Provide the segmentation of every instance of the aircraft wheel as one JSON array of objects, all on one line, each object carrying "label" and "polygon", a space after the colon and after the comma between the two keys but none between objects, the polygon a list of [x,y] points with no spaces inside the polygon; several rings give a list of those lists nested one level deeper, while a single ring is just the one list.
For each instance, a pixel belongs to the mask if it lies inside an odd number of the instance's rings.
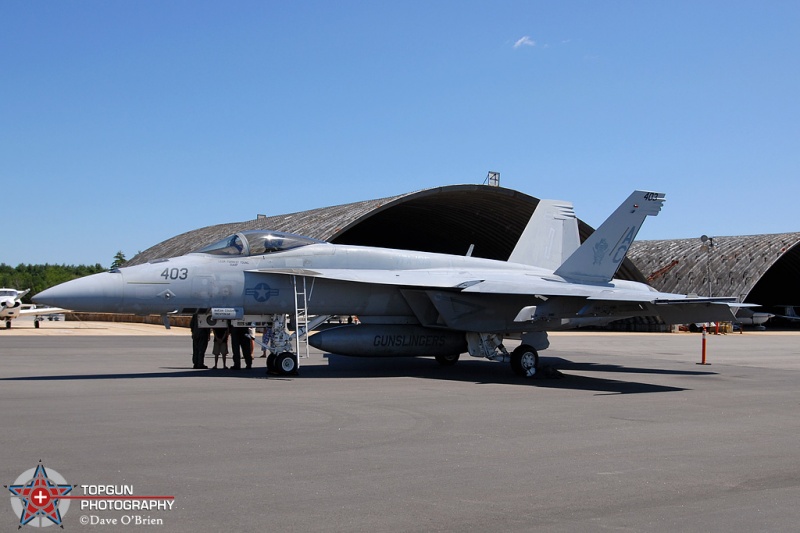
[{"label": "aircraft wheel", "polygon": [[294,355],[290,352],[283,352],[277,356],[275,363],[276,368],[280,374],[285,375],[293,374],[297,373],[297,362]]},{"label": "aircraft wheel", "polygon": [[518,375],[525,377],[531,377],[535,375],[539,366],[539,357],[537,352],[532,346],[522,344],[511,353],[511,366],[513,371]]},{"label": "aircraft wheel", "polygon": [[277,371],[275,362],[277,357],[276,354],[270,353],[267,358],[267,370],[272,372]]},{"label": "aircraft wheel", "polygon": [[38,329],[40,326],[40,322],[37,320],[35,320],[34,325],[34,327]]},{"label": "aircraft wheel", "polygon": [[435,356],[436,361],[443,366],[452,366],[456,364],[460,358],[460,354],[453,354],[441,355],[441,354]]},{"label": "aircraft wheel", "polygon": [[11,321],[6,321],[6,329],[10,329],[11,327]]}]

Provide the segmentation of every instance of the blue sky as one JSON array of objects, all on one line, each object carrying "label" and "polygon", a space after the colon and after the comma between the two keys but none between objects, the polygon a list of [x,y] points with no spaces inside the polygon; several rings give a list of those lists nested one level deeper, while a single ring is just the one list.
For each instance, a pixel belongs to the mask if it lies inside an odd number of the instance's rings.
[{"label": "blue sky", "polygon": [[501,185],[538,197],[571,200],[579,217],[595,227],[636,187],[667,193],[665,209],[641,229],[640,240],[800,231],[795,221],[800,185],[800,3],[715,1],[292,1],[44,1],[0,0],[0,164],[6,223],[0,235],[1,263],[109,264],[120,249],[128,257],[175,235],[204,226],[394,195],[442,185],[482,182],[490,170],[501,172]]}]

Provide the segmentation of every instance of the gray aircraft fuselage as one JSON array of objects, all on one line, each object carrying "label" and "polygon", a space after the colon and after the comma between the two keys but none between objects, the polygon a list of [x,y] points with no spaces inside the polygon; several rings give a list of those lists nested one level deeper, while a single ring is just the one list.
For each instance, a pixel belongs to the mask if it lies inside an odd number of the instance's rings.
[{"label": "gray aircraft fuselage", "polygon": [[[564,294],[582,287],[595,294],[603,290],[623,290],[629,293],[649,295],[650,287],[640,283],[617,280],[588,287],[570,283],[543,268],[487,259],[431,253],[315,242],[298,247],[254,255],[217,255],[199,252],[93,275],[51,288],[37,295],[38,299],[77,311],[146,314],[188,314],[207,311],[212,308],[236,308],[246,315],[290,314],[295,312],[295,284],[305,280],[309,315],[356,315],[368,321],[374,318],[384,324],[417,324],[463,331],[512,333],[575,328],[579,325],[600,324],[623,317],[654,313],[649,305],[641,303],[611,302],[587,304],[585,293],[575,293],[576,298],[547,298],[539,294]],[[506,276],[512,291],[502,293],[470,292],[472,284],[479,285],[486,279],[502,281]],[[520,320],[516,317],[526,305],[538,308],[536,320]]]},{"label": "gray aircraft fuselage", "polygon": [[[542,269],[487,259],[410,251],[315,243],[297,248],[261,255],[223,257],[202,253],[194,253],[81,278],[41,293],[38,297],[49,302],[63,302],[76,311],[146,314],[188,313],[211,308],[240,308],[248,315],[293,313],[295,308],[295,289],[290,272],[305,273],[315,270],[350,270],[356,274],[367,265],[370,271],[383,270],[388,278],[395,271],[419,270],[427,272],[422,276],[435,277],[439,268],[443,277],[456,272],[460,275],[480,279],[489,271],[525,271],[534,277],[546,274]],[[382,283],[356,283],[321,277],[306,277],[309,313],[320,315],[353,315],[414,318],[414,313],[403,293],[403,284],[389,285]],[[520,307],[506,298],[511,313]],[[529,296],[521,296],[512,300],[534,300]]]}]

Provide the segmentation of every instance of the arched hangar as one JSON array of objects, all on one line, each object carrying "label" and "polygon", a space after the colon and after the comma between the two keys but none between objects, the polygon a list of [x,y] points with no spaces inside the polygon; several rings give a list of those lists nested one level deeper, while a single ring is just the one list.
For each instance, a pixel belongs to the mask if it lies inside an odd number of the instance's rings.
[{"label": "arched hangar", "polygon": [[647,282],[661,291],[704,296],[736,296],[740,301],[762,305],[764,311],[783,313],[783,306],[800,305],[800,239],[800,232],[761,235],[722,237],[715,237],[703,241],[699,238],[634,242],[628,255],[644,275]]},{"label": "arched hangar", "polygon": [[[136,255],[128,264],[139,264],[161,258],[179,256],[239,231],[255,229],[272,229],[295,233],[331,242],[457,254],[465,254],[474,243],[473,256],[502,260],[507,259],[540,199],[511,189],[482,185],[455,185],[440,187],[384,198],[273,216],[260,216],[254,220],[208,226],[173,237]],[[661,291],[688,294],[738,297],[742,301],[761,304],[765,310],[779,310],[778,306],[800,304],[800,233],[731,237],[715,237],[704,245],[699,238],[635,242],[617,277],[649,283]],[[579,236],[584,241],[594,229],[579,220]]]},{"label": "arched hangar", "polygon": [[[339,244],[351,244],[464,255],[474,243],[473,256],[501,260],[508,258],[538,203],[539,199],[511,189],[484,185],[455,185],[433,188],[391,197],[274,216],[260,216],[254,220],[221,224],[198,229],[171,238],[136,255],[128,264],[134,265],[162,258],[182,255],[236,232],[255,229],[272,229],[299,234]],[[630,260],[626,259],[617,277],[644,282],[643,277]],[[594,230],[579,219],[579,233],[582,241]]]}]

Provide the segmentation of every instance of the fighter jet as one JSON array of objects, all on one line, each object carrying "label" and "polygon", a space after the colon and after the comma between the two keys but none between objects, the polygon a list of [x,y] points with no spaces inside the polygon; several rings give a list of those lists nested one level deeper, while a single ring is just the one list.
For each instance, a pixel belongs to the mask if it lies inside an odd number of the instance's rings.
[{"label": "fighter jet", "polygon": [[[508,363],[519,376],[534,376],[539,368],[539,352],[549,346],[546,332],[602,324],[627,317],[659,316],[667,323],[682,323],[731,320],[735,298],[701,298],[661,292],[644,283],[613,279],[645,218],[659,214],[665,198],[663,193],[636,191],[581,245],[572,203],[552,200],[541,200],[507,261],[415,251],[333,244],[285,232],[256,230],[238,233],[186,255],[113,270],[64,283],[39,293],[33,300],[79,311],[146,314],[200,314],[209,326],[222,319],[274,322],[276,338],[283,340],[268,361],[268,367],[280,373],[297,372],[299,344],[293,350],[283,317],[294,315],[300,337],[307,331],[303,316],[356,315],[360,322],[322,330],[308,337],[309,344],[327,352],[355,356],[434,356],[442,365],[454,364],[462,353]],[[503,344],[505,338],[521,339],[521,345],[509,353]]]},{"label": "fighter jet", "polygon": [[756,312],[751,309],[739,309],[735,314],[734,322],[740,325],[740,327],[745,325],[754,326],[756,330],[764,331],[767,328],[763,325],[769,320],[777,315],[771,313],[761,312]]},{"label": "fighter jet", "polygon": [[49,315],[62,313],[66,310],[59,308],[38,308],[34,305],[28,304],[23,304],[21,300],[31,289],[20,291],[10,288],[0,288],[0,320],[5,320],[6,329],[11,328],[12,320],[21,316],[30,315],[35,315],[34,325],[38,329],[39,323],[43,315]]}]

